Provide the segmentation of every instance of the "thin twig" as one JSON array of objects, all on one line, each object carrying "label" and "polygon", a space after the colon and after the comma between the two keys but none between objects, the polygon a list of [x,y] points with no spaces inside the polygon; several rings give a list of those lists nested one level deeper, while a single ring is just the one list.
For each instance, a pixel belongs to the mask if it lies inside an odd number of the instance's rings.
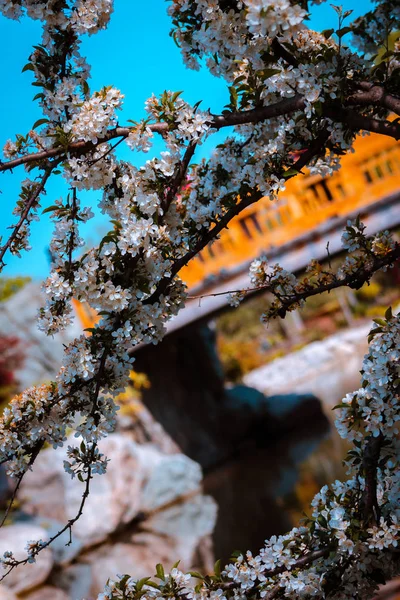
[{"label": "thin twig", "polygon": [[12,508],[16,498],[17,494],[18,491],[24,476],[25,472],[23,472],[18,476],[17,483],[14,489],[11,497],[9,501],[4,515],[0,523],[0,528],[3,526]]},{"label": "thin twig", "polygon": [[172,178],[171,184],[167,191],[164,201],[162,203],[162,207],[164,214],[167,212],[170,205],[173,199],[179,191],[183,183],[191,160],[194,154],[198,142],[189,142],[189,144],[182,159],[179,163]]},{"label": "thin twig", "polygon": [[96,159],[88,163],[88,166],[91,167],[98,162],[102,160],[121,144],[124,140],[125,138],[123,137],[119,140],[104,153],[103,155]]},{"label": "thin twig", "polygon": [[[396,244],[395,248],[383,258],[376,257],[371,265],[353,274],[348,275],[342,279],[338,279],[333,273],[332,276],[336,277],[333,281],[305,291],[287,296],[280,294],[279,298],[286,310],[292,305],[313,296],[339,288],[344,286],[348,287],[354,285],[360,286],[371,278],[375,272],[393,263],[400,258],[400,244]],[[227,290],[220,292],[197,295],[189,295],[187,299],[192,300],[228,295],[231,294],[246,294],[258,291],[270,292],[276,294],[272,286],[269,284],[257,287],[238,290]]]},{"label": "thin twig", "polygon": [[25,222],[30,212],[40,195],[44,190],[46,184],[53,170],[59,161],[55,161],[46,167],[44,174],[41,179],[40,183],[37,183],[30,197],[27,201],[25,206],[21,213],[19,221],[13,228],[13,232],[12,233],[6,242],[0,249],[0,272],[4,266],[3,259],[7,251],[11,247],[19,232],[22,226]]},{"label": "thin twig", "polygon": [[92,478],[91,468],[89,464],[85,488],[77,514],[72,519],[68,520],[67,524],[45,542],[38,547],[38,549],[25,559],[14,560],[5,574],[0,579],[0,583],[17,567],[28,563],[31,557],[36,557],[40,552],[46,548],[62,535],[66,531],[72,527],[81,516],[87,499],[89,495],[90,485],[90,481]]}]

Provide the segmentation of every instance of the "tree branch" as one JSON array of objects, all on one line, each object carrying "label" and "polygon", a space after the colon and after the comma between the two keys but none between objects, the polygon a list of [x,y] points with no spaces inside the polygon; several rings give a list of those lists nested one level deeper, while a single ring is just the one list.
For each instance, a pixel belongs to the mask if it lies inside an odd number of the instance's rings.
[{"label": "tree branch", "polygon": [[35,204],[39,196],[43,191],[48,180],[53,170],[59,161],[55,161],[46,167],[44,174],[41,179],[40,183],[36,185],[21,214],[19,221],[14,227],[12,233],[4,245],[0,249],[0,272],[4,265],[3,259],[7,251],[12,245],[14,241],[17,237],[21,228],[28,216],[30,211]]},{"label": "tree branch", "polygon": [[355,92],[346,99],[344,103],[349,106],[355,105],[364,106],[374,106],[383,107],[400,116],[400,99],[392,95],[387,93],[383,87],[367,82],[362,82],[357,85],[362,91]]},{"label": "tree branch", "polygon": [[396,140],[400,140],[400,127],[397,123],[384,120],[380,120],[375,118],[362,115],[353,110],[336,106],[324,107],[324,115],[330,117],[335,121],[344,123],[352,129],[355,130],[363,130],[391,137]]},{"label": "tree branch", "polygon": [[364,450],[362,463],[363,465],[365,481],[365,489],[361,500],[362,516],[366,525],[372,522],[376,524],[379,523],[379,507],[377,497],[377,471],[383,440],[382,433],[377,437],[370,436],[367,441],[366,446]]},{"label": "tree branch", "polygon": [[[342,287],[359,287],[369,280],[375,272],[396,262],[400,257],[400,244],[396,244],[395,248],[383,258],[375,258],[372,264],[362,270],[360,270],[353,274],[348,275],[342,279],[335,278],[334,280],[303,292],[290,295],[287,296],[280,294],[279,299],[283,306],[281,310],[286,313],[292,305],[296,304],[302,300],[306,300],[310,297]],[[240,290],[228,290],[220,292],[191,296],[187,297],[192,300],[240,293],[244,294],[261,291],[274,293],[273,287],[269,284],[257,287]],[[285,316],[280,314],[279,316]]]},{"label": "tree branch", "polygon": [[[305,109],[306,101],[303,96],[297,94],[290,98],[285,98],[269,106],[264,106],[249,110],[233,112],[220,115],[213,115],[209,123],[210,127],[218,130],[227,127],[231,127],[251,123],[255,124],[273,118],[290,114]],[[39,152],[33,153],[4,162],[0,162],[0,172],[4,172],[25,164],[38,163],[43,160],[56,157],[64,159],[69,155],[84,154],[93,150],[99,145],[110,141],[119,137],[125,139],[134,128],[130,127],[116,127],[109,130],[106,135],[98,139],[97,143],[83,141],[73,142],[67,147],[58,147]],[[343,121],[354,129],[361,129],[392,137],[396,140],[400,139],[400,127],[395,123],[380,120],[364,116],[337,105],[323,108],[323,114],[337,121]],[[149,129],[154,133],[165,135],[169,129],[168,123],[163,122],[148,125]],[[384,104],[376,104],[380,106],[386,106],[390,102],[397,107],[400,101],[391,96],[384,96]],[[375,101],[370,103],[366,101],[364,105],[373,105]]]},{"label": "tree branch", "polygon": [[182,185],[184,180],[191,160],[194,154],[198,142],[190,142],[183,157],[178,166],[175,172],[170,186],[167,190],[162,206],[164,213],[167,211],[173,199],[180,189]]}]

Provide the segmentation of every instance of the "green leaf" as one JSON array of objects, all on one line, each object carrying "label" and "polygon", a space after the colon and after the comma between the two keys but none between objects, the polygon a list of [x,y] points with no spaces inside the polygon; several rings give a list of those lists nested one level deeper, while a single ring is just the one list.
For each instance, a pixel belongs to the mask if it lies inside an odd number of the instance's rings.
[{"label": "green leaf", "polygon": [[320,514],[317,519],[317,521],[323,528],[327,528],[327,522],[324,516]]},{"label": "green leaf", "polygon": [[147,585],[151,587],[156,589],[160,589],[160,586],[156,583],[150,580],[147,583]]},{"label": "green leaf", "polygon": [[299,171],[293,168],[290,168],[283,173],[283,177],[284,179],[288,179],[295,176],[299,174]]},{"label": "green leaf", "polygon": [[164,580],[165,580],[165,572],[163,567],[161,563],[158,563],[156,566],[156,575],[159,579]]},{"label": "green leaf", "polygon": [[333,27],[332,29],[326,29],[322,31],[322,35],[327,39],[329,39],[334,32],[334,31]]},{"label": "green leaf", "polygon": [[375,335],[382,332],[383,331],[381,327],[377,327],[370,331],[368,338],[368,343],[370,343],[373,339]]},{"label": "green leaf", "polygon": [[330,5],[335,11],[339,16],[341,16],[343,11],[343,7],[341,6],[330,4]]},{"label": "green leaf", "polygon": [[191,576],[192,577],[203,580],[205,578],[199,572],[195,571],[190,571],[188,572]]},{"label": "green leaf", "polygon": [[215,575],[219,578],[221,577],[221,559],[218,559],[215,563],[214,567],[214,571]]},{"label": "green leaf", "polygon": [[260,72],[263,78],[266,79],[270,78],[271,77],[276,74],[281,73],[281,71],[280,69],[268,68],[270,69],[266,69]]},{"label": "green leaf", "polygon": [[173,94],[170,101],[175,102],[179,96],[184,92],[182,91],[178,91],[174,93]]},{"label": "green leaf", "polygon": [[323,109],[322,102],[318,101],[314,103],[314,109],[316,113],[319,117],[321,117],[323,113]]},{"label": "green leaf", "polygon": [[336,31],[336,35],[337,35],[340,40],[343,36],[352,31],[352,28],[350,27],[345,27]]},{"label": "green leaf", "polygon": [[147,577],[140,579],[136,584],[136,590],[139,591],[143,588],[143,586],[152,578],[148,577]]},{"label": "green leaf", "polygon": [[373,321],[377,324],[383,327],[385,327],[387,323],[386,322],[384,319],[378,318],[374,318]]},{"label": "green leaf", "polygon": [[51,205],[43,210],[42,213],[43,214],[47,213],[52,212],[55,210],[59,209],[60,207],[56,205]]},{"label": "green leaf", "polygon": [[129,575],[125,575],[120,579],[119,584],[119,585],[121,589],[125,589],[127,581],[128,581],[130,577]]},{"label": "green leaf", "polygon": [[385,315],[386,320],[391,320],[393,318],[392,309],[391,307],[390,307],[386,310]]},{"label": "green leaf", "polygon": [[32,63],[27,63],[22,69],[22,73],[26,71],[34,71],[34,67],[33,67]]},{"label": "green leaf", "polygon": [[32,127],[32,129],[35,129],[40,126],[49,122],[49,120],[45,118],[40,118],[42,119],[37,120]]}]

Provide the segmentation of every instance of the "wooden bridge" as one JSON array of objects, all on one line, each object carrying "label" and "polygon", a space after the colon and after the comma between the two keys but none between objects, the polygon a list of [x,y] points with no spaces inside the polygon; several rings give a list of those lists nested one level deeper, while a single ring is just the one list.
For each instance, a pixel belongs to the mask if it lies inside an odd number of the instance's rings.
[{"label": "wooden bridge", "polygon": [[[343,156],[341,169],[328,178],[306,174],[289,180],[285,191],[280,194],[278,200],[271,202],[267,197],[240,213],[222,233],[220,239],[207,247],[181,271],[181,277],[188,285],[190,296],[212,294],[249,287],[248,267],[252,260],[263,254],[270,260],[293,272],[301,272],[312,258],[320,260],[327,256],[327,243],[331,256],[341,251],[340,237],[346,221],[360,215],[367,227],[367,233],[372,234],[383,229],[392,229],[400,225],[400,144],[388,138],[372,134],[356,139],[354,152]],[[169,333],[191,323],[209,318],[228,304],[227,294],[188,300],[186,306],[168,325]],[[78,313],[85,327],[92,326],[93,318],[83,306],[77,306]]]}]

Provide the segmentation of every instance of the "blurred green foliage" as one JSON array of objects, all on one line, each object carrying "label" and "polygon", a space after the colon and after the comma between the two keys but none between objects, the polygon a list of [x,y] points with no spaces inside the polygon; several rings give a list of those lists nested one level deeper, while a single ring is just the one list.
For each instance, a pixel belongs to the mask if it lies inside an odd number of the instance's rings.
[{"label": "blurred green foliage", "polygon": [[17,276],[15,277],[0,277],[0,302],[5,301],[31,281],[30,277]]}]

